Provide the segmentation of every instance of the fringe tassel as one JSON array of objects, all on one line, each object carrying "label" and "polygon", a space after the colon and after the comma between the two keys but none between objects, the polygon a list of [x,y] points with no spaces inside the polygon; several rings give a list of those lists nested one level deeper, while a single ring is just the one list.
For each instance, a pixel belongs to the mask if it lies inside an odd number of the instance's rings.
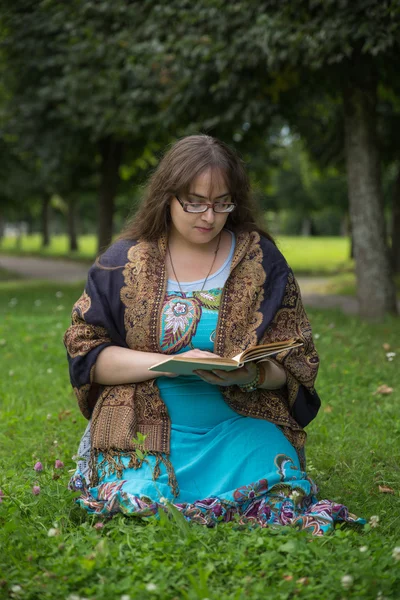
[{"label": "fringe tassel", "polygon": [[159,477],[161,473],[160,466],[160,462],[164,465],[168,475],[168,484],[174,497],[178,497],[179,493],[179,486],[177,481],[175,472],[172,464],[167,456],[162,453],[151,451],[147,453],[156,457],[156,464],[154,468],[153,475],[153,479],[155,480]]},{"label": "fringe tassel", "polygon": [[[136,470],[142,467],[144,462],[148,463],[146,456],[142,459],[139,459],[134,450],[127,452],[116,450],[108,450],[104,451],[97,449],[91,449],[89,464],[90,474],[90,486],[95,487],[99,484],[101,480],[98,475],[98,470],[102,468],[106,475],[116,474],[118,479],[122,479],[124,470],[127,468],[132,468]],[[160,477],[161,473],[160,463],[164,465],[168,475],[168,484],[175,499],[179,494],[179,487],[173,465],[167,456],[160,452],[150,451],[145,454],[153,456],[157,459],[153,470],[153,480],[155,481]],[[122,463],[122,458],[129,458],[129,462],[127,467]],[[98,461],[99,454],[103,454],[102,461]]]},{"label": "fringe tassel", "polygon": [[160,462],[160,457],[158,453],[156,456],[156,462],[153,471],[153,480],[156,481],[159,477],[161,475]]},{"label": "fringe tassel", "polygon": [[172,493],[175,498],[179,496],[179,492],[180,492],[178,484],[173,466],[168,457],[161,454],[161,462],[165,465],[168,475],[168,485],[170,486]]},{"label": "fringe tassel", "polygon": [[92,448],[90,453],[89,464],[88,462],[89,470],[89,483],[90,487],[95,487],[97,486],[99,482],[97,462],[98,458],[99,451],[95,449]]}]

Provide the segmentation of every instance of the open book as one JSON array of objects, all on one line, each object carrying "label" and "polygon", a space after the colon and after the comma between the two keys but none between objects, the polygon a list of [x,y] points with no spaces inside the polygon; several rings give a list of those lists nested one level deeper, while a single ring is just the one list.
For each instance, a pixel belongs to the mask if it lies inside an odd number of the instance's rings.
[{"label": "open book", "polygon": [[201,358],[187,357],[183,354],[170,357],[150,367],[149,371],[167,372],[182,375],[192,374],[194,370],[200,369],[205,370],[214,370],[218,369],[226,371],[230,371],[242,367],[246,362],[257,361],[290,349],[298,347],[304,344],[296,339],[290,339],[283,341],[270,343],[249,348],[243,352],[232,358]]}]

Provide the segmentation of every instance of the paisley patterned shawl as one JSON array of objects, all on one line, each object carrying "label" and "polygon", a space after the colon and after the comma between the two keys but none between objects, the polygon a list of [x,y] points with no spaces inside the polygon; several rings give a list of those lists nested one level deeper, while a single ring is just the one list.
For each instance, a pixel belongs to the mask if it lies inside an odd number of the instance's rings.
[{"label": "paisley patterned shawl", "polygon": [[[130,456],[130,466],[136,468],[140,466],[132,439],[140,432],[146,436],[144,447],[148,452],[159,457],[172,472],[167,456],[170,450],[170,422],[166,406],[161,399],[155,380],[134,384],[100,386],[93,382],[94,365],[99,354],[106,346],[115,345],[150,352],[161,352],[160,343],[161,310],[167,283],[165,264],[166,238],[161,238],[157,244],[146,242],[118,241],[101,258],[102,269],[95,265],[90,269],[85,290],[73,307],[71,325],[65,333],[64,340],[68,355],[70,377],[81,411],[86,418],[92,417],[91,429],[93,460],[101,453],[120,475],[123,469],[121,456]],[[304,346],[283,352],[273,359],[287,370],[287,386],[279,390],[258,390],[250,394],[243,392],[236,386],[220,389],[230,407],[239,414],[271,421],[279,426],[301,456],[306,437],[303,429],[317,414],[321,402],[313,387],[318,368],[318,357],[313,344],[310,326],[302,304],[298,285],[282,254],[270,241],[254,232],[238,234],[230,275],[223,289],[215,341],[215,353],[228,358],[258,343],[296,338],[303,342]]]}]

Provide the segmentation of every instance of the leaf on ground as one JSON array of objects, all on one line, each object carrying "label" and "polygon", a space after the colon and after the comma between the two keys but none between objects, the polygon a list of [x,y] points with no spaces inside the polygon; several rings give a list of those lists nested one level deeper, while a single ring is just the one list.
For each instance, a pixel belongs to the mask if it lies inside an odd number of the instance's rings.
[{"label": "leaf on ground", "polygon": [[283,575],[282,578],[287,581],[292,581],[293,579],[293,575],[289,575],[291,574],[287,575]]},{"label": "leaf on ground", "polygon": [[378,488],[380,493],[388,493],[393,494],[396,492],[393,489],[387,486],[383,486],[379,485]]},{"label": "leaf on ground", "polygon": [[308,577],[303,577],[299,579],[298,579],[296,583],[304,585],[308,585],[309,581]]},{"label": "leaf on ground", "polygon": [[374,395],[378,394],[385,395],[390,394],[393,392],[393,388],[386,385],[387,384],[383,384],[377,388],[377,390],[372,394]]},{"label": "leaf on ground", "polygon": [[389,343],[385,343],[382,345],[383,349],[387,352],[388,350],[389,352],[391,347]]},{"label": "leaf on ground", "polygon": [[324,412],[327,413],[331,413],[333,410],[332,406],[328,405],[326,405],[324,409]]},{"label": "leaf on ground", "polygon": [[68,409],[64,410],[63,410],[58,413],[58,418],[60,421],[65,419],[69,417],[71,414],[71,410],[66,410]]}]

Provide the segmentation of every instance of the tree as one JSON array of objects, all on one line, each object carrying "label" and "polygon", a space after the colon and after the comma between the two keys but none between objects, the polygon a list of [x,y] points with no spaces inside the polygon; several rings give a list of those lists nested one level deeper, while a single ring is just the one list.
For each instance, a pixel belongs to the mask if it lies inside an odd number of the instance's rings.
[{"label": "tree", "polygon": [[393,68],[399,47],[400,20],[399,5],[397,1],[344,1],[340,3],[317,0],[311,6],[305,1],[279,1],[271,0],[265,13],[256,25],[263,49],[268,52],[268,63],[270,68],[289,67],[297,70],[310,79],[314,87],[319,87],[317,76],[326,88],[328,79],[332,88],[341,94],[344,109],[345,151],[359,301],[361,314],[368,317],[380,317],[386,312],[396,312],[396,301],[386,241],[381,182],[379,148],[377,140],[377,121],[376,104],[379,67]]},{"label": "tree", "polygon": [[90,160],[98,172],[99,250],[111,241],[112,231],[113,204],[119,181],[119,172],[124,153],[128,147],[138,155],[146,147],[152,121],[156,121],[157,88],[161,85],[158,74],[154,75],[149,60],[141,60],[141,38],[150,2],[141,2],[74,0],[67,5],[54,0],[34,4],[28,0],[17,0],[11,5],[3,2],[4,32],[4,53],[12,96],[8,105],[8,131],[23,133],[24,141],[31,149],[41,147],[47,154],[46,159],[57,163],[57,168],[52,170],[54,189],[58,191],[57,173],[63,180],[67,179],[63,141],[65,137],[76,139],[80,149],[85,145],[85,154],[74,158]]},{"label": "tree", "polygon": [[[360,312],[367,317],[381,317],[387,312],[396,312],[396,300],[385,234],[377,127],[376,98],[380,70],[396,73],[400,34],[399,0],[344,0],[339,3],[331,0],[268,0],[260,4],[232,2],[227,6],[221,1],[210,2],[203,0],[180,13],[181,23],[174,28],[182,33],[176,45],[164,40],[162,50],[165,56],[174,51],[174,71],[194,73],[194,79],[180,89],[180,97],[185,108],[194,100],[195,85],[199,98],[208,103],[209,112],[221,107],[221,113],[208,123],[215,130],[239,116],[245,122],[263,127],[271,114],[284,113],[289,102],[297,95],[302,106],[310,106],[309,88],[316,95],[330,90],[330,95],[339,97],[344,111],[345,152]],[[169,69],[165,59],[162,68]],[[211,91],[213,97],[206,100]]]}]

